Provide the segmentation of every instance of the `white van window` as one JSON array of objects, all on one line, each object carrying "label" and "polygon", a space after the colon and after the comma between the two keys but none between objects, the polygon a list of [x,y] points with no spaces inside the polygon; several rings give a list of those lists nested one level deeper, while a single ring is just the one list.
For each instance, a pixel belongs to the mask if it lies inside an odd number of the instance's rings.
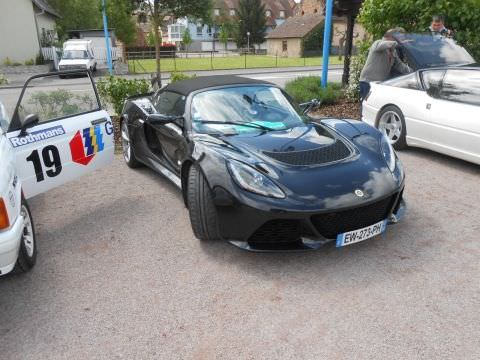
[{"label": "white van window", "polygon": [[89,58],[88,54],[86,50],[65,50],[63,54],[62,59],[87,59]]}]

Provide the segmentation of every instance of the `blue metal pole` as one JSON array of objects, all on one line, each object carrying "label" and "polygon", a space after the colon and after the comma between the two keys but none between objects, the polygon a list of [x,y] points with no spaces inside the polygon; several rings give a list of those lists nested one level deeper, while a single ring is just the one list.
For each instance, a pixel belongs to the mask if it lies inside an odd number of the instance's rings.
[{"label": "blue metal pole", "polygon": [[111,76],[113,73],[113,68],[112,64],[111,53],[109,37],[108,24],[106,12],[106,7],[105,0],[102,0],[102,7],[103,19],[104,33],[106,45],[106,52],[107,62],[109,73]]},{"label": "blue metal pole", "polygon": [[325,27],[324,32],[323,53],[322,51],[323,60],[323,64],[321,81],[321,85],[324,89],[327,87],[328,73],[329,62],[330,46],[331,33],[333,12],[333,8],[334,0],[327,0],[326,5]]}]

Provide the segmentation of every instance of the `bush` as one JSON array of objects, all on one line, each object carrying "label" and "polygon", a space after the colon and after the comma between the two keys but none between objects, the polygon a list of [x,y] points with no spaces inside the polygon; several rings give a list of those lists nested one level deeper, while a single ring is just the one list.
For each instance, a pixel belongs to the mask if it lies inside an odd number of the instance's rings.
[{"label": "bush", "polygon": [[345,90],[345,95],[348,100],[357,102],[360,101],[360,75],[365,63],[368,56],[369,46],[370,48],[372,42],[366,41],[358,44],[358,55],[351,58],[350,71],[349,79],[349,83]]},{"label": "bush", "polygon": [[319,76],[309,76],[307,77],[301,77],[287,83],[285,89],[288,94],[293,97],[296,102],[301,103],[309,101],[313,99],[317,99],[321,100],[323,104],[335,104],[343,95],[341,84],[337,83],[329,83],[325,89],[321,87],[321,81]]},{"label": "bush", "polygon": [[35,61],[32,59],[28,60],[26,60],[24,64],[27,66],[31,66],[35,64]]},{"label": "bush", "polygon": [[6,75],[0,74],[0,85],[7,85],[9,83],[7,78],[4,76]]},{"label": "bush", "polygon": [[9,57],[6,57],[4,61],[3,60],[3,65],[7,66],[11,66],[13,63]]},{"label": "bush", "polygon": [[195,74],[191,75],[189,75],[179,72],[172,72],[170,78],[170,82],[172,83],[178,81],[194,78],[197,76]]},{"label": "bush", "polygon": [[130,96],[138,95],[148,93],[151,89],[150,82],[144,79],[134,79],[130,80],[119,77],[111,76],[103,80],[100,80],[97,84],[97,89],[102,101],[112,106],[115,114],[119,115],[121,113],[123,106],[125,100]]}]

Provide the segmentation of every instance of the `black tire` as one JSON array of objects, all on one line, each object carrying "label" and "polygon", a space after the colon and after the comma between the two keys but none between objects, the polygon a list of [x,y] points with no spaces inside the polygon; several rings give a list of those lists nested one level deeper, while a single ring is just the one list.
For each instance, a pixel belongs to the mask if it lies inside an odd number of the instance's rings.
[{"label": "black tire", "polygon": [[37,251],[36,237],[35,233],[34,224],[32,218],[31,213],[26,200],[22,199],[22,204],[21,202],[22,209],[22,213],[25,219],[23,233],[18,256],[17,262],[14,269],[14,273],[26,272],[32,269],[36,263]]},{"label": "black tire", "polygon": [[388,116],[388,114],[393,114],[400,120],[401,124],[401,130],[400,135],[396,137],[392,143],[394,149],[399,150],[403,150],[407,148],[406,135],[406,125],[404,116],[401,110],[397,106],[393,105],[389,105],[384,108],[378,115],[376,127],[380,129],[383,116]]},{"label": "black tire", "polygon": [[[126,122],[122,119],[120,126],[121,135],[122,153],[126,164],[131,168],[139,168],[142,164],[136,159],[130,139],[129,130]],[[127,138],[124,137],[126,134]],[[129,151],[127,148],[128,145]]]},{"label": "black tire", "polygon": [[202,173],[194,166],[192,166],[189,171],[188,180],[187,197],[191,224],[194,234],[197,238],[203,241],[212,241],[220,239],[218,227],[218,218],[216,209],[213,200],[212,193]]},{"label": "black tire", "polygon": [[59,75],[60,80],[61,79],[65,79],[67,77],[64,75]]}]

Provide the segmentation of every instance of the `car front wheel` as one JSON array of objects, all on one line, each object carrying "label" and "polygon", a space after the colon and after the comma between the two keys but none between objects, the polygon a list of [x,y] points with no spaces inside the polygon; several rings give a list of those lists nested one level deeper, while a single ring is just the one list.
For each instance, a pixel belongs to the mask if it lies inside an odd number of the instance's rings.
[{"label": "car front wheel", "polygon": [[140,166],[141,166],[140,162],[137,160],[133,152],[130,140],[130,136],[127,121],[125,121],[125,120],[121,122],[121,137],[122,151],[124,159],[127,165],[131,168],[136,168]]},{"label": "car front wheel", "polygon": [[26,201],[22,199],[21,208],[21,214],[23,218],[23,229],[18,258],[14,271],[15,272],[26,272],[33,268],[36,262],[37,251],[36,244],[36,238],[33,221],[32,219],[30,210]]},{"label": "car front wheel", "polygon": [[188,180],[187,196],[191,225],[195,236],[202,241],[210,241],[220,239],[218,228],[218,218],[216,209],[213,200],[212,193],[202,173],[194,166],[192,166],[189,173]]},{"label": "car front wheel", "polygon": [[389,105],[383,109],[379,115],[378,119],[377,128],[388,137],[393,147],[397,150],[402,150],[407,148],[406,137],[406,128],[404,116],[401,110],[397,107],[393,105]]}]

